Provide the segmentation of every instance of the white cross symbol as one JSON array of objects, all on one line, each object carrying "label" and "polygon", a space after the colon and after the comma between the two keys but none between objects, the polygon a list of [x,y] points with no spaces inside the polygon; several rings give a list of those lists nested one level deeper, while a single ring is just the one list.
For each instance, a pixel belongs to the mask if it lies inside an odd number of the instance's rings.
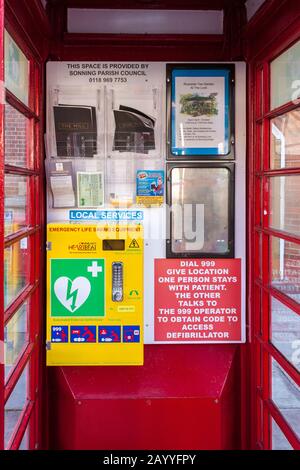
[{"label": "white cross symbol", "polygon": [[87,269],[88,272],[92,273],[92,277],[98,277],[98,273],[102,272],[102,267],[98,265],[97,261],[93,261],[91,267],[90,265]]}]

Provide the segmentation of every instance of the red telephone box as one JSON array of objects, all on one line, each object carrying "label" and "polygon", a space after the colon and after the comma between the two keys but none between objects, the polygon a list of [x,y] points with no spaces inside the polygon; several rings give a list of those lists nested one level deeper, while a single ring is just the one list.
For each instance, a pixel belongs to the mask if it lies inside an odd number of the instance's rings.
[{"label": "red telephone box", "polygon": [[[0,339],[4,345],[4,360],[0,362],[0,448],[7,449],[215,449],[299,449],[300,384],[299,369],[299,248],[300,242],[298,200],[300,167],[299,154],[299,99],[297,77],[300,52],[299,42],[300,6],[290,0],[266,2],[189,1],[185,6],[180,2],[128,2],[124,5],[90,0],[31,0],[0,0],[1,58],[0,79],[5,82],[0,109],[0,208],[1,238]],[[231,148],[219,166],[235,184],[236,195],[228,189],[227,198],[235,202],[236,210],[227,214],[233,230],[228,234],[229,258],[243,258],[242,303],[245,307],[245,344],[234,340],[229,344],[154,344],[144,345],[144,366],[64,366],[46,367],[46,249],[47,195],[44,162],[48,147],[44,151],[44,131],[48,132],[49,117],[46,66],[49,62],[74,63],[163,63],[164,67],[194,70],[195,66],[218,70],[242,62],[247,65],[247,87],[240,86],[236,65],[228,97],[229,114],[234,111],[233,128],[226,134]],[[170,152],[164,162],[168,197],[177,198],[182,173],[188,174],[194,188],[189,194],[189,201],[202,186],[194,181],[199,167],[208,178],[212,178],[211,162],[201,158],[188,160],[184,152],[174,165],[171,146],[178,149],[172,140],[172,89],[166,80],[164,86],[170,121],[160,136],[162,146],[169,145]],[[181,104],[194,120],[201,107],[212,114],[216,97],[209,95],[205,104],[186,96]],[[172,237],[172,219],[171,234],[164,249],[171,261],[183,252],[182,241]],[[118,101],[106,80],[97,105]],[[114,18],[123,18],[121,29],[115,31]],[[223,258],[210,256],[206,239],[205,259]],[[87,142],[80,140],[81,152],[87,152]],[[110,189],[111,200],[118,199],[118,191]],[[121,141],[110,131],[116,149]],[[157,112],[156,119],[164,117],[165,106]],[[192,251],[181,259],[198,259]],[[246,162],[235,158],[240,152],[246,154]],[[218,236],[220,254],[225,237]],[[160,334],[177,334],[178,329],[174,328]],[[143,135],[143,151],[147,154],[153,150],[146,147]],[[135,170],[162,170],[159,166]],[[153,299],[149,294],[146,303],[151,308]],[[145,332],[155,327],[146,321]],[[54,106],[75,104],[59,101]],[[140,18],[131,30],[133,17]],[[156,258],[165,258],[164,252],[160,251]],[[155,276],[150,269],[147,280]],[[124,111],[139,115],[127,107]],[[243,128],[247,105],[247,122]]]}]

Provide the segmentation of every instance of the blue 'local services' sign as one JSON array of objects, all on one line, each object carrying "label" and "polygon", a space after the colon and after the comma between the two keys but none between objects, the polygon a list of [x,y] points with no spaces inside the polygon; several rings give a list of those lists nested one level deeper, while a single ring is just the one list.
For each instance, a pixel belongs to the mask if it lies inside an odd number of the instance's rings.
[{"label": "blue 'local services' sign", "polygon": [[85,221],[89,220],[98,221],[139,221],[143,220],[143,211],[125,210],[69,210],[69,220],[72,221],[84,220]]}]

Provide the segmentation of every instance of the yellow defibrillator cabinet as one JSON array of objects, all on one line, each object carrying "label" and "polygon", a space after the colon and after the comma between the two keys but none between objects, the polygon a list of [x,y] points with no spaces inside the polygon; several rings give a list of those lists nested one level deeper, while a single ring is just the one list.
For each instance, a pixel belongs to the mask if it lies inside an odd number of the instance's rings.
[{"label": "yellow defibrillator cabinet", "polygon": [[47,365],[143,365],[143,229],[140,223],[108,223],[92,224],[50,223],[47,232]]}]

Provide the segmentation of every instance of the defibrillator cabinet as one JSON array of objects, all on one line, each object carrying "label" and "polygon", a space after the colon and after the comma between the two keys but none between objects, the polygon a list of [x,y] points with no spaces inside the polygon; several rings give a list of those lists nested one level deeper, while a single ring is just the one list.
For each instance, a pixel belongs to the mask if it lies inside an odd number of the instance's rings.
[{"label": "defibrillator cabinet", "polygon": [[143,229],[139,223],[125,224],[92,224],[52,223],[48,225],[47,238],[47,365],[143,365]]}]

